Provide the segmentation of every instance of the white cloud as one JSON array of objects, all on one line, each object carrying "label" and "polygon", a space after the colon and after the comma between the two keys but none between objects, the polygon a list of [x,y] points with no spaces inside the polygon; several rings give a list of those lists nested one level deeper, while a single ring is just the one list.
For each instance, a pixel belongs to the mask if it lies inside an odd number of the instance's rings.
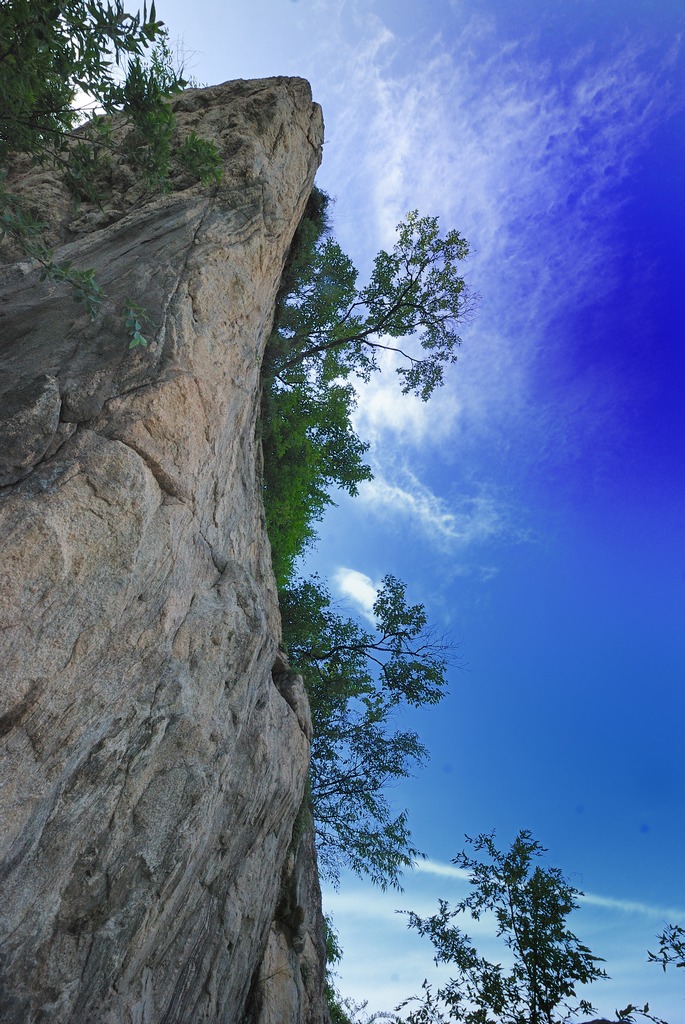
[{"label": "white cloud", "polygon": [[395,925],[398,921],[397,914],[398,893],[384,893],[367,885],[363,887],[356,883],[346,889],[336,889],[324,887],[325,909],[335,915],[349,915],[354,918],[371,919]]},{"label": "white cloud", "polygon": [[[422,917],[428,917],[436,912],[439,898],[445,898],[445,891],[421,886],[419,880],[413,880],[410,874],[405,874],[403,881],[406,891],[400,892],[389,890],[383,892],[356,881],[338,890],[323,886],[324,908],[333,915],[334,922],[342,922],[343,917],[356,922],[363,921],[368,928],[376,925],[388,928],[390,935],[404,932],[407,927],[406,913],[410,910]],[[480,922],[469,921],[469,931],[475,935],[493,937],[496,933],[496,921],[493,915],[484,914]],[[432,861],[435,870],[429,869],[428,874],[437,874],[444,882],[444,877],[453,877],[451,872],[440,871],[441,866],[449,869],[450,865],[437,865]],[[414,871],[421,871],[415,862]]]},{"label": "white cloud", "polygon": [[341,566],[333,575],[334,583],[342,595],[350,599],[359,611],[375,626],[375,618],[373,612],[373,607],[377,596],[378,586],[374,584],[370,577],[359,571]]},{"label": "white cloud", "polygon": [[[371,442],[373,451],[381,453],[390,433],[393,445],[422,447],[427,444],[440,445],[454,439],[462,413],[462,408],[458,395],[453,387],[444,387],[436,390],[428,403],[413,394],[402,394],[401,382],[395,371],[400,362],[392,353],[384,352],[379,355],[378,361],[380,372],[376,374],[358,390],[358,405],[353,416],[353,425],[359,436]],[[452,381],[454,375],[447,371],[447,380]]]}]

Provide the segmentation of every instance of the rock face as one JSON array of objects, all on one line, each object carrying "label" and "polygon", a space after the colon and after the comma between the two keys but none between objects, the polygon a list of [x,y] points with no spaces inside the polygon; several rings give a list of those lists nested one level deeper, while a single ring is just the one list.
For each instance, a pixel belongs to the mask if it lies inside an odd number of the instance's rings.
[{"label": "rock face", "polygon": [[[279,616],[261,503],[257,430],[260,361],[282,265],[321,156],[322,120],[305,81],[270,79],[185,92],[174,102],[179,129],[215,140],[225,160],[221,186],[184,188],[146,202],[124,183],[108,209],[78,209],[49,173],[33,171],[16,188],[51,210],[50,239],[74,265],[95,268],[106,295],[96,321],[26,263],[9,263],[0,272],[0,930],[0,1019],[6,1024],[160,1024],[322,1022],[327,1019],[321,993],[321,916],[311,837],[298,826],[308,764],[310,725],[306,696],[278,657]],[[124,310],[134,304],[146,308],[150,346],[129,351]]]}]

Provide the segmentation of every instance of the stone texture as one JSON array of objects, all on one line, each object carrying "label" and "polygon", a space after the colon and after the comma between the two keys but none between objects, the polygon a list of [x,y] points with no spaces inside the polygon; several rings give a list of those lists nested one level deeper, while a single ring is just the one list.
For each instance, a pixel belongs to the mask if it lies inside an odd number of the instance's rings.
[{"label": "stone texture", "polygon": [[0,394],[0,414],[3,432],[0,436],[0,487],[16,482],[28,474],[36,463],[45,456],[56,434],[59,423],[61,404],[58,384],[54,377],[44,374]]},{"label": "stone texture", "polygon": [[268,938],[265,954],[255,975],[244,1024],[300,1024],[303,1020],[311,1024],[330,1024],[327,1010],[321,998],[325,973],[325,934],[312,823],[309,819],[295,840],[284,865],[281,882],[281,894]]},{"label": "stone texture", "polygon": [[[285,253],[306,201],[320,157],[323,121],[304,80],[271,78],[187,92],[174,101],[180,128],[215,140],[225,159],[221,186],[185,188],[135,207],[141,197],[127,177],[107,210],[75,208],[47,172],[27,172],[28,189],[37,206],[48,199],[56,213],[48,227],[49,241],[78,266],[95,267],[107,297],[95,322],[26,262],[0,269],[0,421],[4,441],[0,451],[0,717],[0,1019],[7,1024],[195,1024],[255,1019],[255,982],[265,948],[270,959],[286,892],[295,892],[313,928],[317,914],[311,843],[307,870],[291,841],[306,782],[310,731],[306,696],[278,657],[279,617],[260,497],[257,427],[259,367]],[[326,1019],[319,990],[295,985],[279,1019],[313,1023]],[[122,311],[130,301],[145,306],[155,324],[148,348],[129,351]],[[307,927],[282,954],[294,975],[321,953]]]}]

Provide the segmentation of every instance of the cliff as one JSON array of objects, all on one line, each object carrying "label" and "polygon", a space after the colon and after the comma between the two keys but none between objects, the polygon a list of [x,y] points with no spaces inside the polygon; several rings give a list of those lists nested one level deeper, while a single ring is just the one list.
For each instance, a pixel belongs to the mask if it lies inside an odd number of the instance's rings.
[{"label": "cliff", "polygon": [[[278,659],[279,616],[261,503],[258,422],[260,361],[285,256],[320,162],[323,122],[305,81],[272,78],[185,92],[174,101],[178,128],[216,141],[224,159],[222,184],[206,188],[177,182],[174,191],[151,200],[121,168],[113,176],[108,204],[77,206],[53,174],[29,168],[12,185],[49,218],[48,238],[73,265],[95,268],[106,296],[95,320],[27,262],[6,262],[0,273],[0,743],[0,1019],[7,1024],[201,1024],[317,1024],[324,1021],[321,913],[312,839],[300,812],[308,767],[310,724],[306,696]],[[133,303],[144,307],[152,322],[148,348],[129,351],[123,309]]]}]

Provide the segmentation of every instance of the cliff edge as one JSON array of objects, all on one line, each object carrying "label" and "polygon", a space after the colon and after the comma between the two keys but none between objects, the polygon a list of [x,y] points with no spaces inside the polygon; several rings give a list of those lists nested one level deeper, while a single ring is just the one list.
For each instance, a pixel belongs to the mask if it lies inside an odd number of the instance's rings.
[{"label": "cliff edge", "polygon": [[[60,257],[96,271],[106,296],[95,320],[26,262],[6,262],[0,271],[0,1006],[4,1024],[240,1024],[317,1024],[324,1021],[321,914],[311,835],[300,827],[311,729],[305,692],[284,671],[278,655],[279,615],[261,502],[257,429],[260,363],[284,259],[320,162],[323,126],[306,81],[280,78],[187,91],[173,101],[179,131],[214,140],[224,159],[221,185],[183,187],[151,199],[122,173],[106,207],[76,205],[52,173],[28,168],[14,187],[49,214],[48,235]],[[129,351],[123,308],[143,306],[152,323],[148,347]]]}]

